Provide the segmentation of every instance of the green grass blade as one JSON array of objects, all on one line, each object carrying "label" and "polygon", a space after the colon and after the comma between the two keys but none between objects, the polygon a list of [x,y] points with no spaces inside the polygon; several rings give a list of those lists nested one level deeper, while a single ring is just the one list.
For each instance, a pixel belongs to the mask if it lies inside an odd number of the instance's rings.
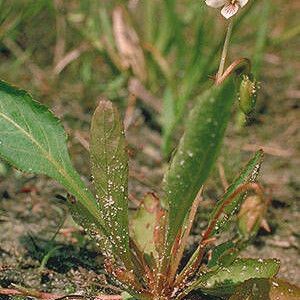
[{"label": "green grass blade", "polygon": [[267,0],[264,0],[263,3],[260,17],[259,22],[258,30],[256,36],[256,42],[254,50],[253,63],[252,71],[256,78],[259,78],[262,63],[265,50],[267,44],[269,29],[269,23],[268,21],[272,6],[271,2]]},{"label": "green grass blade", "polygon": [[180,229],[199,190],[207,178],[217,157],[224,135],[231,112],[232,105],[234,101],[234,87],[232,82],[228,81],[221,87],[212,87],[202,95],[191,112],[187,121],[185,134],[182,137],[177,151],[164,178],[164,185],[165,195],[169,208],[169,226],[168,239],[169,247]]},{"label": "green grass blade", "polygon": [[163,140],[162,149],[163,153],[166,157],[170,154],[172,136],[176,122],[176,116],[175,99],[174,94],[171,88],[167,87],[164,93],[163,102],[162,120]]},{"label": "green grass blade", "polygon": [[99,11],[99,18],[101,26],[101,29],[111,47],[115,50],[115,41],[113,33],[112,25],[110,17],[104,4]]},{"label": "green grass blade", "polygon": [[154,0],[145,0],[144,3],[144,18],[145,20],[144,27],[145,41],[152,44],[154,37],[157,24],[157,22],[155,22],[156,11],[156,7],[154,2],[152,1]]},{"label": "green grass blade", "polygon": [[90,147],[92,175],[93,175],[97,201],[101,209],[101,214],[110,235],[109,239],[115,247],[126,266],[130,267],[129,235],[128,224],[128,158],[124,133],[123,125],[117,109],[110,101],[101,101],[96,109],[92,119],[91,130],[91,140]]}]

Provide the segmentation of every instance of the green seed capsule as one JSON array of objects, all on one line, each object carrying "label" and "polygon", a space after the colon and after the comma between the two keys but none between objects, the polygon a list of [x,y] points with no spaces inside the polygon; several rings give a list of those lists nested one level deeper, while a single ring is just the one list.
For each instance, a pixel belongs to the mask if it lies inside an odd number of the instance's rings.
[{"label": "green seed capsule", "polygon": [[257,82],[254,80],[250,80],[250,78],[246,75],[244,75],[239,89],[239,101],[240,109],[247,115],[249,114],[254,110],[257,98]]}]

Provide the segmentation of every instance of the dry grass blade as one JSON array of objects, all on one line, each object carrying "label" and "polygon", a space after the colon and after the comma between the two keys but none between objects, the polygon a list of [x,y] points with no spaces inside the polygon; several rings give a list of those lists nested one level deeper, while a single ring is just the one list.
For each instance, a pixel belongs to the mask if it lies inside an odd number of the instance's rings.
[{"label": "dry grass blade", "polygon": [[131,93],[140,99],[148,106],[155,110],[155,112],[160,113],[162,112],[161,104],[161,100],[150,93],[137,78],[131,78],[129,81],[128,85],[128,89],[130,93]]},{"label": "dry grass blade", "polygon": [[117,6],[113,12],[113,30],[117,48],[123,64],[127,68],[131,67],[133,72],[141,81],[145,81],[147,77],[146,64],[144,54],[140,45],[140,41],[138,36],[133,27],[130,25],[124,9],[120,6]]},{"label": "dry grass blade", "polygon": [[54,1],[54,5],[56,12],[56,42],[54,50],[54,55],[53,62],[55,66],[60,60],[61,60],[64,55],[66,46],[66,20],[63,14],[62,13],[64,7],[63,6],[63,1],[61,0],[56,0]]},{"label": "dry grass blade", "polygon": [[80,57],[80,55],[89,49],[89,46],[85,43],[84,43],[77,48],[69,52],[58,61],[54,68],[54,74],[57,75],[61,73],[69,64]]}]

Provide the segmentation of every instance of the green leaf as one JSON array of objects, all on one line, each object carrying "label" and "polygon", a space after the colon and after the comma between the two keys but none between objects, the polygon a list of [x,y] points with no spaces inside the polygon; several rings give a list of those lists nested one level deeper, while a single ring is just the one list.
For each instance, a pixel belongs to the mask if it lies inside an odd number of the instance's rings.
[{"label": "green leaf", "polygon": [[109,234],[109,238],[112,244],[126,265],[130,267],[129,235],[128,224],[128,158],[123,126],[118,110],[108,101],[101,101],[96,109],[92,119],[91,130],[90,152],[91,156],[91,166],[96,192],[96,199],[101,211],[101,216],[104,221]]},{"label": "green leaf", "polygon": [[230,253],[234,253],[234,243],[231,241],[227,241],[215,247],[212,252],[211,258],[208,262],[207,267],[211,269],[212,268],[218,265],[220,265],[220,260],[225,256],[227,257]]},{"label": "green leaf", "polygon": [[95,200],[90,191],[86,188],[79,175],[73,167],[70,160],[66,144],[66,136],[64,130],[59,121],[46,107],[34,101],[26,91],[18,89],[0,80],[0,155],[15,167],[25,172],[47,175],[55,179],[63,185],[78,201],[74,201],[74,206],[79,204],[86,209],[93,220],[97,220],[97,223],[102,232],[106,233],[102,220],[99,217],[99,211]]},{"label": "green leaf", "polygon": [[252,300],[296,300],[300,299],[300,288],[285,281],[280,279],[274,278],[269,279],[251,279],[247,281],[237,288],[237,290],[235,294],[231,296],[229,300],[239,300],[243,299]]},{"label": "green leaf", "polygon": [[267,260],[259,259],[236,259],[230,266],[226,267],[222,267],[215,271],[210,272],[199,278],[196,282],[192,284],[192,289],[200,289],[204,292],[211,295],[216,296],[224,296],[229,295],[235,292],[236,287],[245,281],[252,278],[270,278],[276,275],[279,269],[279,261],[274,259],[265,259]]},{"label": "green leaf", "polygon": [[169,226],[168,241],[170,245],[179,231],[200,188],[207,178],[217,157],[224,135],[231,112],[232,105],[234,100],[234,86],[230,80],[221,87],[214,86],[204,93],[198,100],[190,114],[186,124],[186,130],[180,141],[178,149],[164,178],[164,185],[165,195],[169,208]]},{"label": "green leaf", "polygon": [[141,202],[141,203],[137,211],[135,211],[130,221],[130,229],[131,235],[133,239],[136,243],[141,251],[149,255],[156,254],[155,239],[155,231],[158,221],[159,215],[161,211],[159,199],[155,197],[152,193],[148,193]]},{"label": "green leaf", "polygon": [[126,292],[122,292],[121,295],[122,299],[125,300],[135,300],[130,294]]},{"label": "green leaf", "polygon": [[[263,158],[263,151],[259,150],[247,164],[241,172],[233,182],[228,188],[226,192],[221,199],[217,204],[214,209],[211,215],[210,220],[214,220],[215,217],[218,211],[223,204],[235,191],[240,185],[252,182],[256,182],[262,162]],[[238,210],[246,195],[246,192],[241,195],[236,197],[230,204],[225,207],[223,216],[219,219],[212,234],[213,235],[218,233],[225,229],[228,223]]]},{"label": "green leaf", "polygon": [[163,142],[162,149],[163,153],[166,157],[169,155],[171,147],[171,143],[174,127],[176,123],[175,106],[174,107],[175,101],[174,95],[171,88],[167,88],[165,91],[163,99],[162,123],[163,125]]}]

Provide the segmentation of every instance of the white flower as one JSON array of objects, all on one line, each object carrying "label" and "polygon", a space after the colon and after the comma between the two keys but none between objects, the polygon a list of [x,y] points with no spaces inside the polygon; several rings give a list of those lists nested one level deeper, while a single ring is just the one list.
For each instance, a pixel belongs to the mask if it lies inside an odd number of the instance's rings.
[{"label": "white flower", "polygon": [[248,2],[248,0],[205,0],[206,4],[214,8],[221,8],[222,6],[221,14],[227,19],[231,18],[234,15],[238,12],[239,8],[241,8],[245,6]]}]

